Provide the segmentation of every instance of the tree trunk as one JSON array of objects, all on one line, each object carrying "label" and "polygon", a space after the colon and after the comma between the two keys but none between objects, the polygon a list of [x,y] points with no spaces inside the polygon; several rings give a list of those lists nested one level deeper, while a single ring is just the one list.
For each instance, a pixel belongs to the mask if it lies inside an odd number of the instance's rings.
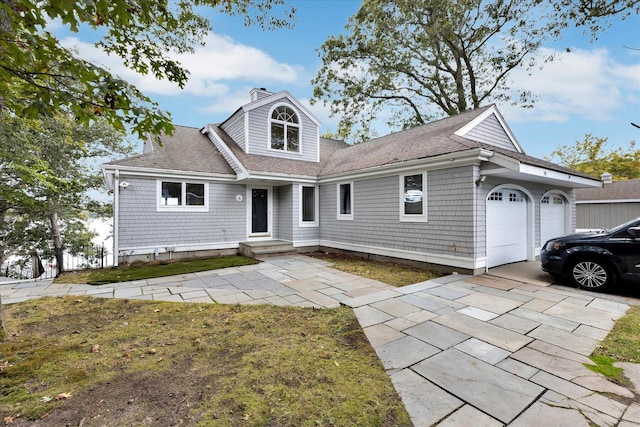
[{"label": "tree trunk", "polygon": [[55,253],[57,269],[56,277],[59,277],[64,270],[63,259],[63,253],[60,233],[58,221],[58,214],[56,210],[52,209],[50,216],[51,227],[52,231],[53,243]]}]

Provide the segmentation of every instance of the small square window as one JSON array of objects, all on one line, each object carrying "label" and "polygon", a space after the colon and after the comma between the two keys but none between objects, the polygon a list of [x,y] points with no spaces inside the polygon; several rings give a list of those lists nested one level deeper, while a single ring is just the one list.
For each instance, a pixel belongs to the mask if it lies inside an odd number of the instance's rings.
[{"label": "small square window", "polygon": [[164,206],[180,206],[182,203],[182,184],[179,182],[162,182],[162,195],[161,204]]}]

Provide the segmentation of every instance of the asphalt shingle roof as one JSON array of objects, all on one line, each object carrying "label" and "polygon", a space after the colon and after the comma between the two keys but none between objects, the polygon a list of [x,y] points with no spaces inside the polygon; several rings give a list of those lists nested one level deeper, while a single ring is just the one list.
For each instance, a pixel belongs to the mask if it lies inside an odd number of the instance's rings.
[{"label": "asphalt shingle roof", "polygon": [[201,134],[199,128],[176,126],[173,136],[160,135],[161,146],[154,141],[147,141],[153,145],[153,152],[107,163],[107,165],[111,165],[191,172],[226,174],[234,174],[233,170],[220,153],[207,137]]},{"label": "asphalt shingle roof", "polygon": [[[370,168],[481,148],[505,155],[524,163],[588,178],[592,177],[534,157],[471,140],[454,134],[458,130],[476,118],[492,106],[488,106],[403,131],[394,133],[359,144],[351,145],[332,139],[320,138],[320,162],[311,162],[245,153],[231,138],[228,134],[217,125],[209,125],[248,171],[256,173],[317,177],[359,171]],[[234,175],[233,170],[207,136],[201,134],[200,129],[191,127],[177,126],[173,136],[161,135],[162,147],[152,141],[154,152],[111,162],[106,165],[135,167],[190,172],[225,174]]]},{"label": "asphalt shingle roof", "polygon": [[605,184],[602,188],[594,188],[576,189],[576,201],[582,201],[605,200],[640,200],[640,179],[633,180],[615,181],[609,184]]}]

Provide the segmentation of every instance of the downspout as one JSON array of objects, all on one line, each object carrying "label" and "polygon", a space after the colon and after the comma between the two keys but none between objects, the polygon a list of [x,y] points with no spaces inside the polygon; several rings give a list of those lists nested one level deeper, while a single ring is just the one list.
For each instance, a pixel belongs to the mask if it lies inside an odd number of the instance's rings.
[{"label": "downspout", "polygon": [[116,169],[114,175],[114,187],[113,191],[114,193],[113,216],[113,264],[114,268],[118,266],[119,240],[118,242],[119,230],[119,171],[120,170]]}]

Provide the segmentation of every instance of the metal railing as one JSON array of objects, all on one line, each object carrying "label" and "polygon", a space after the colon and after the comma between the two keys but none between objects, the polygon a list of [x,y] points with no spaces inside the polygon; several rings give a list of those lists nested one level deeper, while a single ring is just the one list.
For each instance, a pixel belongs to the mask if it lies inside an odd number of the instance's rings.
[{"label": "metal railing", "polygon": [[[16,255],[9,258],[0,266],[0,276],[8,277],[14,279],[46,279],[56,277],[59,273],[56,254],[52,250],[51,252],[23,254]],[[63,268],[65,272],[89,269],[100,269],[111,266],[112,262],[111,258],[103,245],[97,245],[84,248],[81,252],[75,253],[62,252]]]}]

